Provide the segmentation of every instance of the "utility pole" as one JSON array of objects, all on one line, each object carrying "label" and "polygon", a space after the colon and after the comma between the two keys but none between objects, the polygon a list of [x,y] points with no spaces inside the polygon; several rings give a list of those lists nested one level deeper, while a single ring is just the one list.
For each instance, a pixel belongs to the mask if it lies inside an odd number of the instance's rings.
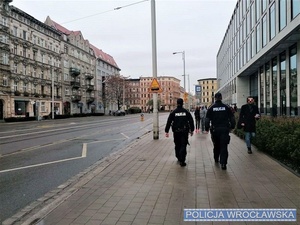
[{"label": "utility pole", "polygon": [[[155,4],[155,0],[151,0],[151,13],[152,41],[152,62],[153,78],[157,79],[157,55],[156,36],[156,21]],[[159,139],[159,129],[158,110],[158,95],[157,93],[153,93],[153,138],[154,140]]]}]

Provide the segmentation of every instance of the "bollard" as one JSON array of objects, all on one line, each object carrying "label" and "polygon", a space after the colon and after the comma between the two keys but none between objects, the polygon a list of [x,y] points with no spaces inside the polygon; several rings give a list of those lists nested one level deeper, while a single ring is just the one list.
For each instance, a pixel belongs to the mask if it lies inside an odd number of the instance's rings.
[{"label": "bollard", "polygon": [[140,117],[141,121],[144,121],[144,114],[141,114],[141,119]]}]

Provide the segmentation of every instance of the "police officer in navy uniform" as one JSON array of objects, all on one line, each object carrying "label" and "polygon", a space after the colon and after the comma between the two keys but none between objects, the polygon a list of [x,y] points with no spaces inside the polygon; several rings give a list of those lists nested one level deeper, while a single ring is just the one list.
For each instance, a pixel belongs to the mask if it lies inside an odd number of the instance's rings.
[{"label": "police officer in navy uniform", "polygon": [[234,115],[232,111],[228,105],[222,103],[222,96],[219,92],[215,94],[215,103],[209,107],[206,115],[205,126],[205,130],[208,132],[210,128],[212,140],[214,145],[214,158],[216,163],[218,163],[220,157],[220,163],[223,170],[227,170],[228,149],[228,145],[230,141],[230,135],[229,137],[230,130],[235,128],[236,123]]},{"label": "police officer in navy uniform", "polygon": [[165,128],[165,136],[169,138],[169,130],[172,125],[173,137],[174,137],[175,149],[175,155],[178,160],[179,161],[181,166],[186,166],[186,155],[187,153],[186,148],[188,143],[188,139],[189,133],[193,136],[194,128],[194,121],[192,116],[189,111],[184,108],[183,107],[183,99],[179,98],[177,101],[177,108],[171,112],[168,118]]}]

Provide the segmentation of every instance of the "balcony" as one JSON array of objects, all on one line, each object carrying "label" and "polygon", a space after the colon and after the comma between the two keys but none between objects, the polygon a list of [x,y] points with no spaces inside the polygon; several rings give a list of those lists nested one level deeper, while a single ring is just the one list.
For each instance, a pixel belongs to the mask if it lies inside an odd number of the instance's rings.
[{"label": "balcony", "polygon": [[72,102],[77,102],[81,101],[81,96],[79,95],[72,95],[71,98]]},{"label": "balcony", "polygon": [[85,76],[86,79],[89,80],[93,79],[95,77],[91,74],[89,73],[86,73]]},{"label": "balcony", "polygon": [[30,93],[26,91],[22,94],[27,97],[31,94]]},{"label": "balcony", "polygon": [[70,69],[70,73],[72,76],[76,76],[80,75],[80,69],[79,69],[72,67]]},{"label": "balcony", "polygon": [[71,83],[70,83],[73,88],[80,88],[80,82],[78,81],[71,81]]},{"label": "balcony", "polygon": [[94,102],[95,98],[93,97],[88,97],[86,101],[88,104]]},{"label": "balcony", "polygon": [[87,85],[87,91],[89,92],[94,91],[94,85]]}]

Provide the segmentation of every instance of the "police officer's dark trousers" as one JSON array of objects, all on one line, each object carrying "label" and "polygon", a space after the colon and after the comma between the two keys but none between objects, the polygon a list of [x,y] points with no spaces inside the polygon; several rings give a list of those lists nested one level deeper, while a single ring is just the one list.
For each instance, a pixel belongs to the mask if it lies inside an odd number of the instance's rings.
[{"label": "police officer's dark trousers", "polygon": [[214,146],[214,157],[215,161],[219,161],[219,157],[220,159],[220,164],[227,164],[228,154],[228,146],[230,139],[229,132],[229,128],[225,127],[216,127],[211,130],[212,139]]},{"label": "police officer's dark trousers", "polygon": [[173,134],[175,146],[175,155],[179,162],[185,162],[187,153],[186,149],[188,142],[188,132],[174,132]]}]

